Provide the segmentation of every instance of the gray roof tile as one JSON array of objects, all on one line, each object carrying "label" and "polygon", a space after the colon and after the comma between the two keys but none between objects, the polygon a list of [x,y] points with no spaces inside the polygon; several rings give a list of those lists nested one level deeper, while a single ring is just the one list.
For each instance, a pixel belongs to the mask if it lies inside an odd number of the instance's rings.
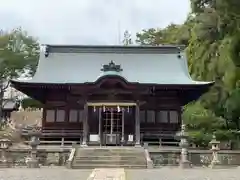
[{"label": "gray roof tile", "polygon": [[103,65],[108,64],[112,61],[117,65],[121,65],[122,71],[118,73],[114,72],[108,72],[108,73],[121,76],[129,82],[135,82],[151,84],[170,84],[179,85],[181,84],[186,85],[209,84],[212,82],[201,82],[192,80],[188,71],[187,60],[184,54],[181,54],[183,58],[178,58],[179,52],[176,47],[169,46],[168,48],[160,46],[161,47],[130,47],[108,46],[95,47],[95,46],[78,47],[60,46],[50,46],[49,52],[49,56],[45,57],[44,52],[41,53],[37,71],[33,78],[23,82],[36,83],[79,83],[94,82],[106,74],[101,71]]}]

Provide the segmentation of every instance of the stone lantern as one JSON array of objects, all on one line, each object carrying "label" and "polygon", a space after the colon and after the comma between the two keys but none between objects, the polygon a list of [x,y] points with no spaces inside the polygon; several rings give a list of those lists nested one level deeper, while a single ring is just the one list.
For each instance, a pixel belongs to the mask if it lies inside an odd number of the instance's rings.
[{"label": "stone lantern", "polygon": [[218,152],[220,149],[219,144],[220,146],[220,141],[218,141],[217,142],[216,137],[217,136],[213,135],[212,140],[210,143],[212,147],[211,146],[212,156],[212,160],[210,166],[211,168],[215,168],[220,165],[219,157],[218,156]]},{"label": "stone lantern", "polygon": [[37,147],[40,143],[39,137],[41,136],[41,133],[35,129],[34,129],[27,134],[31,137],[31,139],[29,143],[30,147],[31,146],[30,156],[26,161],[27,167],[30,168],[39,168],[39,163],[37,157]]},{"label": "stone lantern", "polygon": [[188,149],[187,149],[189,145],[188,140],[187,140],[189,136],[187,132],[184,130],[186,130],[186,126],[183,124],[182,123],[181,130],[177,135],[180,139],[180,144],[179,144],[181,148],[181,153],[179,165],[182,168],[191,168],[191,163],[188,159]]},{"label": "stone lantern", "polygon": [[10,167],[10,165],[7,157],[6,156],[7,150],[10,146],[11,145],[11,141],[8,139],[0,139],[0,148],[1,152],[0,167],[2,168],[6,168]]}]

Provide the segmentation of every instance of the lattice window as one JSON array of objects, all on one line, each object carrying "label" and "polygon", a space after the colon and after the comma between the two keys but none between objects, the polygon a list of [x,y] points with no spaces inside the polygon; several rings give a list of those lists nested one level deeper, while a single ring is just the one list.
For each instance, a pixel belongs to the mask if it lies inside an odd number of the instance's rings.
[{"label": "lattice window", "polygon": [[56,122],[64,122],[65,120],[65,110],[58,110],[60,109],[56,110]]},{"label": "lattice window", "polygon": [[77,122],[78,120],[78,110],[72,109],[69,111],[69,122]]},{"label": "lattice window", "polygon": [[158,111],[157,114],[157,122],[160,123],[168,123],[169,122],[168,119],[168,111]]},{"label": "lattice window", "polygon": [[149,111],[147,111],[147,122],[150,123],[155,123],[155,111],[151,110]]},{"label": "lattice window", "polygon": [[46,110],[46,120],[45,118],[46,122],[54,122],[55,120],[55,110]]},{"label": "lattice window", "polygon": [[170,116],[169,121],[171,123],[178,123],[179,121],[178,112],[176,111],[169,111],[169,118]]}]

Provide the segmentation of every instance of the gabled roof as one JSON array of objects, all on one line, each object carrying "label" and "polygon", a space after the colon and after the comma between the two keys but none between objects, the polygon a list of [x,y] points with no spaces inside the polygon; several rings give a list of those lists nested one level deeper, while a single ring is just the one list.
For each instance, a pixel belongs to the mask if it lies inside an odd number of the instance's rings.
[{"label": "gabled roof", "polygon": [[[20,81],[20,82],[33,83],[62,84],[88,83],[97,81],[101,76],[110,75],[120,76],[130,83],[154,84],[173,85],[189,85],[212,84],[212,82],[201,82],[192,80],[188,71],[187,60],[185,54],[176,46],[58,46],[48,45],[45,52],[41,52],[40,58],[37,70],[34,76],[31,80]],[[122,70],[118,71],[110,68],[110,70],[104,71],[104,64],[106,69],[107,65],[109,68],[111,64],[116,65]]]}]

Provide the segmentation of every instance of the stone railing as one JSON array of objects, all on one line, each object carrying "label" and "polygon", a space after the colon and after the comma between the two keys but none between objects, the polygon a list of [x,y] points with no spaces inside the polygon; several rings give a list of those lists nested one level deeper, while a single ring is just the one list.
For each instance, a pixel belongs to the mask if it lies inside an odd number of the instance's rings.
[{"label": "stone railing", "polygon": [[68,160],[66,162],[66,167],[70,169],[72,168],[72,163],[74,159],[74,157],[76,153],[76,147],[73,146],[70,153]]},{"label": "stone railing", "polygon": [[[173,151],[169,150],[168,152],[150,152],[150,156],[153,161],[154,167],[167,166],[177,166],[179,165],[180,157],[180,150],[177,150]],[[189,153],[189,159],[191,162],[193,166],[195,166],[206,167],[210,165],[212,160],[212,151],[208,150],[190,150]],[[218,154],[220,164],[224,166],[240,166],[240,151],[226,150],[220,150]]]},{"label": "stone railing", "polygon": [[[51,165],[58,166],[67,166],[68,168],[68,163],[72,161],[76,150],[72,149],[63,149],[59,148],[54,150],[38,150],[37,157],[38,161],[41,166],[47,166]],[[160,153],[162,152],[156,153],[157,152],[151,153],[150,151],[150,157],[152,160],[154,168],[165,166],[179,166],[180,152],[168,152]],[[20,166],[27,166],[26,161],[29,156],[30,149],[9,149],[7,152],[9,161],[13,167]],[[212,158],[212,154],[210,151],[206,152],[197,151],[195,152],[189,152],[189,159],[192,163],[193,167],[207,167],[211,164]],[[219,152],[219,160],[221,164],[225,167],[231,167],[240,166],[240,151],[226,151],[222,152]]]},{"label": "stone railing", "polygon": [[[65,165],[67,159],[68,159],[70,152],[69,150],[63,150],[58,149],[54,150],[38,150],[37,157],[38,160],[40,165],[43,166],[47,166],[52,165],[57,166],[61,166]],[[15,150],[10,149],[9,151],[8,149],[8,160],[12,167],[25,166],[27,166],[26,161],[29,156],[29,149],[13,149]]]},{"label": "stone railing", "polygon": [[147,168],[149,169],[153,168],[153,162],[148,151],[148,149],[144,149],[145,156],[147,163]]},{"label": "stone railing", "polygon": [[[68,162],[72,161],[76,150],[69,148],[57,148],[55,149],[38,149],[37,156],[38,161],[41,166],[48,166],[52,165],[57,166],[68,166]],[[178,166],[180,158],[180,151],[170,151],[166,152],[149,152],[152,161],[155,168],[165,166]],[[10,163],[12,167],[27,166],[26,160],[29,156],[30,148],[17,148],[11,149],[11,148],[7,150],[7,158]],[[189,150],[189,159],[194,167],[207,167],[211,164],[212,158],[212,152],[207,150],[197,150],[193,151]],[[219,160],[221,164],[225,167],[231,167],[240,166],[240,151],[234,151],[228,150],[230,151],[219,151]]]}]

